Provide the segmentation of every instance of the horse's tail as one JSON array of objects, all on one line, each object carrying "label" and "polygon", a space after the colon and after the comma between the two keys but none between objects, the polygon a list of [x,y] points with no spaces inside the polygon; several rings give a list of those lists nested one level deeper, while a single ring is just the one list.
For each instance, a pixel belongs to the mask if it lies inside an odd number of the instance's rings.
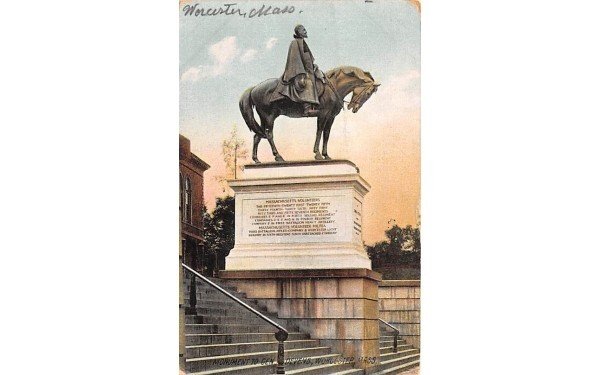
[{"label": "horse's tail", "polygon": [[249,129],[256,134],[260,135],[262,138],[266,138],[266,134],[260,125],[255,121],[253,109],[254,105],[252,100],[251,95],[252,88],[248,88],[242,95],[240,99],[239,104],[240,111]]}]

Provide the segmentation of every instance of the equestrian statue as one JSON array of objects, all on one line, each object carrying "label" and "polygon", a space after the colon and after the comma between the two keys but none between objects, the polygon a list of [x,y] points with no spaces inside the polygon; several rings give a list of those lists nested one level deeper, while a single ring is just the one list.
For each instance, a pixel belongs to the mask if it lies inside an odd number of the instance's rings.
[{"label": "equestrian statue", "polygon": [[[332,125],[335,118],[343,108],[345,97],[352,92],[351,100],[346,107],[355,114],[362,106],[377,90],[380,84],[375,81],[369,72],[350,66],[342,66],[323,73],[314,62],[314,58],[305,40],[308,36],[305,27],[299,24],[295,29],[294,39],[289,48],[285,70],[280,79],[269,79],[247,90],[243,93],[239,103],[241,113],[248,127],[254,134],[252,159],[256,163],[260,163],[257,156],[258,146],[262,138],[267,138],[276,161],[280,162],[285,161],[278,152],[273,139],[274,120],[281,115],[293,118],[308,117],[317,117],[317,131],[313,151],[317,160],[330,159],[327,150],[327,145]],[[254,108],[260,119],[260,125],[254,118]],[[322,135],[323,137],[322,153],[318,151]]]}]

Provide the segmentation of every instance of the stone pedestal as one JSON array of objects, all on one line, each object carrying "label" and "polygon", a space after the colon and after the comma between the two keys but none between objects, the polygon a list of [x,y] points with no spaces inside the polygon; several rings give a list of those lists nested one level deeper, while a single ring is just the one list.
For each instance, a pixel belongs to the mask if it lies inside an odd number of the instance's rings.
[{"label": "stone pedestal", "polygon": [[379,321],[377,286],[382,277],[371,269],[371,263],[364,249],[362,239],[362,200],[371,187],[359,174],[359,170],[352,162],[345,160],[269,163],[246,166],[243,179],[228,182],[236,194],[235,244],[226,260],[225,271],[220,271],[220,277],[263,305],[270,311],[306,332],[346,358],[354,358],[357,367],[366,369],[368,374],[379,359]]},{"label": "stone pedestal", "polygon": [[312,339],[319,339],[322,345],[331,346],[334,352],[340,353],[346,358],[354,358],[356,368],[373,369],[375,364],[379,362],[379,337],[378,284],[381,280],[381,275],[369,269],[314,269],[310,270],[292,270],[220,271],[220,277],[246,294],[248,298],[255,299],[270,312],[277,313],[278,317],[287,320],[290,326],[297,326],[301,331],[310,333]]},{"label": "stone pedestal", "polygon": [[245,166],[244,179],[229,181],[230,187],[236,192],[235,245],[226,259],[226,270],[294,269],[371,268],[371,262],[363,248],[362,237],[362,208],[364,196],[371,187],[359,174],[356,166],[348,160],[270,163]]}]

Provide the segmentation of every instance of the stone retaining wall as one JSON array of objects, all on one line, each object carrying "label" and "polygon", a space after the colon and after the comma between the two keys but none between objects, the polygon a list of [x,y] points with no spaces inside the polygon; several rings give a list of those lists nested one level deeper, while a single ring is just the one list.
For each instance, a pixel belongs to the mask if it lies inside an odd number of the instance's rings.
[{"label": "stone retaining wall", "polygon": [[378,287],[379,309],[380,318],[391,324],[400,330],[400,335],[411,345],[420,348],[420,280],[382,280]]}]

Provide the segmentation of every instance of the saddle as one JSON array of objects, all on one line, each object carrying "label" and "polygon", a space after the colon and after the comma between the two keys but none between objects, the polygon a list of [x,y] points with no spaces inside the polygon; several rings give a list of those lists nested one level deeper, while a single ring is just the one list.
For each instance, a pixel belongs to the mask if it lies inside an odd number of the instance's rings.
[{"label": "saddle", "polygon": [[[298,90],[302,88],[298,87],[296,82],[287,84],[283,81],[282,77],[277,79],[277,85],[270,95],[269,102],[274,102],[280,100],[289,99],[280,92],[284,91],[286,86],[290,84],[294,84]],[[319,98],[319,102],[321,102],[321,98],[325,90],[324,78],[316,77],[315,82],[316,89],[317,93],[317,97]]]}]

